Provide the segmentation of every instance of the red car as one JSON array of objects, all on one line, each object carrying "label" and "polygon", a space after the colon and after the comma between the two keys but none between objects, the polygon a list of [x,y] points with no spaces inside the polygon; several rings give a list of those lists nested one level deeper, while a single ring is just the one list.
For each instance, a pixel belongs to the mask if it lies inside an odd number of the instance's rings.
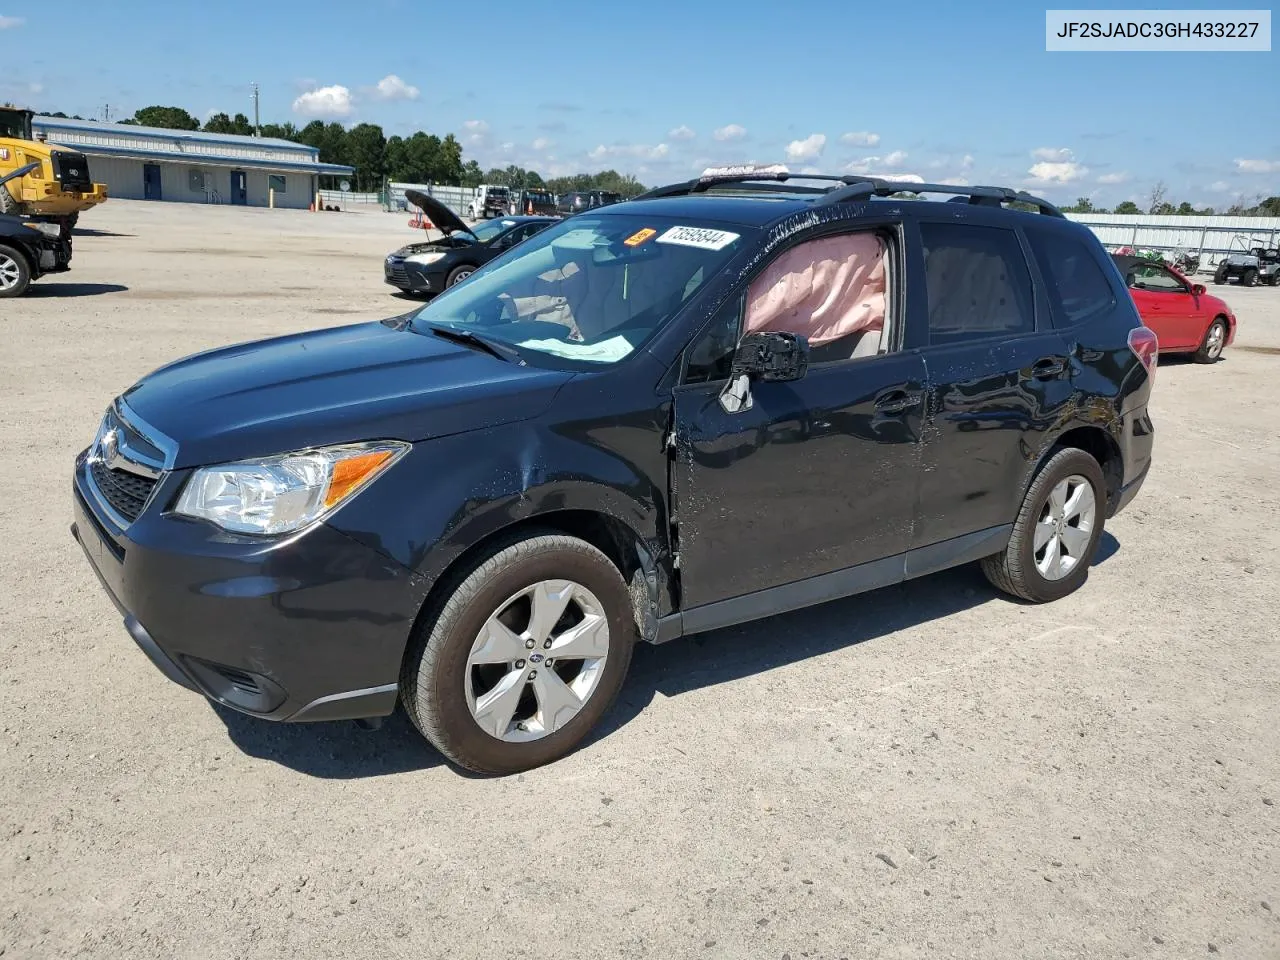
[{"label": "red car", "polygon": [[1205,286],[1191,281],[1177,271],[1161,263],[1135,256],[1113,254],[1113,258],[1123,276],[1145,325],[1156,332],[1160,353],[1193,353],[1196,362],[1213,363],[1219,359],[1224,348],[1234,341],[1237,320],[1225,301],[1206,293]]}]

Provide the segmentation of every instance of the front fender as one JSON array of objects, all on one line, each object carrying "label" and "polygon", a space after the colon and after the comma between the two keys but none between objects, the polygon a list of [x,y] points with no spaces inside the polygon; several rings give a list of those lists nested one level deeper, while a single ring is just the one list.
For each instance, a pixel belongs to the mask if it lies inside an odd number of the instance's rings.
[{"label": "front fender", "polygon": [[568,510],[596,512],[626,525],[659,561],[670,554],[666,531],[665,461],[661,457],[660,432],[652,438],[656,468],[630,460],[613,446],[583,436],[554,432],[541,423],[527,421],[418,443],[394,468],[330,519],[330,524],[349,536],[376,549],[413,571],[427,590],[466,550],[505,528],[541,515]]}]

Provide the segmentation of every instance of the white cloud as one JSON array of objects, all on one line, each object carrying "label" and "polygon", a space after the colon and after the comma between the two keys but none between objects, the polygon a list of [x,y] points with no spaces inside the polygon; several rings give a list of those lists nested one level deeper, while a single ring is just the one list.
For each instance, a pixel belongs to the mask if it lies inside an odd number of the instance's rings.
[{"label": "white cloud", "polygon": [[1037,160],[1049,162],[1064,162],[1073,160],[1073,154],[1071,150],[1067,148],[1039,147],[1032,151],[1032,157]]},{"label": "white cloud", "polygon": [[420,95],[420,90],[415,86],[408,84],[397,75],[391,74],[380,80],[375,87],[373,95],[377,99],[392,101],[393,100],[416,100]]},{"label": "white cloud", "polygon": [[894,151],[885,156],[868,156],[858,160],[852,161],[846,165],[844,169],[846,173],[868,175],[872,169],[884,167],[890,169],[900,167],[909,155],[903,151]]},{"label": "white cloud", "polygon": [[814,166],[805,166],[799,171],[803,175],[807,175],[820,174],[824,173],[822,168]]},{"label": "white cloud", "polygon": [[1126,172],[1116,172],[1100,175],[1097,180],[1098,184],[1110,185],[1126,183],[1130,178],[1130,174]]},{"label": "white cloud", "polygon": [[713,133],[714,139],[718,141],[729,141],[740,140],[745,137],[747,132],[745,128],[737,124],[730,124],[717,129]]},{"label": "white cloud", "polygon": [[334,118],[350,116],[353,109],[351,92],[346,86],[334,85],[305,92],[294,101],[292,107],[295,112],[301,115],[316,118]]},{"label": "white cloud", "polygon": [[802,140],[791,141],[786,148],[786,158],[793,161],[810,160],[821,155],[827,139],[825,135],[820,133],[814,133]]},{"label": "white cloud", "polygon": [[630,144],[607,146],[602,144],[589,151],[587,155],[592,161],[600,161],[611,158],[644,159],[656,160],[665,158],[669,152],[668,144],[661,143],[655,146],[636,144]]},{"label": "white cloud", "polygon": [[969,182],[966,178],[960,177],[954,177],[950,178],[945,178],[939,181],[938,182],[944,185],[961,186],[968,186]]},{"label": "white cloud", "polygon": [[19,27],[25,23],[24,18],[0,15],[0,30],[9,29],[13,29]]},{"label": "white cloud", "polygon": [[463,126],[469,133],[478,134],[487,133],[489,126],[486,121],[473,119],[464,121]]},{"label": "white cloud", "polygon": [[1088,174],[1088,168],[1078,163],[1071,161],[1063,161],[1057,162],[1043,161],[1032,165],[1027,172],[1032,180],[1042,183],[1055,183],[1066,184],[1080,180]]},{"label": "white cloud", "polygon": [[1238,159],[1235,162],[1238,171],[1244,173],[1256,173],[1263,174],[1280,173],[1280,160]]},{"label": "white cloud", "polygon": [[914,173],[908,173],[890,172],[879,174],[872,173],[870,176],[895,182],[925,183],[924,177]]},{"label": "white cloud", "polygon": [[840,141],[845,144],[855,146],[870,147],[874,147],[878,145],[881,139],[879,134],[865,131],[860,131],[856,132],[846,132],[840,137]]},{"label": "white cloud", "polygon": [[675,141],[686,141],[694,139],[696,135],[695,131],[686,125],[683,124],[668,131],[668,139]]},{"label": "white cloud", "polygon": [[539,137],[532,141],[531,145],[534,150],[543,151],[553,145],[553,141],[544,137]]},{"label": "white cloud", "polygon": [[966,170],[972,169],[976,159],[971,155],[967,154],[961,158],[961,169]]},{"label": "white cloud", "polygon": [[1225,181],[1220,180],[1212,183],[1208,188],[1211,192],[1220,193],[1224,193],[1228,192],[1232,189],[1230,184]]}]

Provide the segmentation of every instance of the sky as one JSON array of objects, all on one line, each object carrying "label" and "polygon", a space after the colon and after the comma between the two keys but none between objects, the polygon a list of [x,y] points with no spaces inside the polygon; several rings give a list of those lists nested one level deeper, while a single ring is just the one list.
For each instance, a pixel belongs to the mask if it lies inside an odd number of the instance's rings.
[{"label": "sky", "polygon": [[[758,0],[646,0],[640,3],[389,0],[190,4],[168,0],[121,0],[93,6],[93,30],[64,30],[49,44],[45,19],[30,5],[0,0],[1,97],[41,110],[120,118],[151,104],[183,106],[202,119],[215,112],[252,114],[249,84],[260,84],[262,122],[324,120],[380,123],[388,134],[453,132],[484,169],[518,163],[547,177],[608,168],[634,174],[647,185],[686,179],[710,164],[783,161],[793,170],[870,174],[1023,187],[1062,204],[1084,195],[1107,207],[1129,198],[1145,207],[1155,182],[1165,182],[1170,200],[1223,208],[1240,199],[1280,194],[1280,113],[1273,95],[1280,77],[1280,53],[1047,53],[1044,6],[1022,2],[885,4],[810,0],[800,7]],[[1238,9],[1239,5],[1198,2],[1200,8]],[[68,16],[87,0],[58,7]]]}]

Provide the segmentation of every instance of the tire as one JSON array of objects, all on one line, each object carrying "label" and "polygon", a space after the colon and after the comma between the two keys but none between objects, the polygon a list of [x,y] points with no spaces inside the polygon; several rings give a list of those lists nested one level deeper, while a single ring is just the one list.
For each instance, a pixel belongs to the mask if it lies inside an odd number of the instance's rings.
[{"label": "tire", "polygon": [[[9,246],[0,245],[0,298],[14,298],[24,295],[31,281],[31,266],[23,253]],[[4,188],[0,186],[0,192]]]},{"label": "tire", "polygon": [[[1103,531],[1107,504],[1105,481],[1100,465],[1090,454],[1075,448],[1065,448],[1052,455],[1039,471],[1030,486],[1015,520],[1011,537],[1006,549],[981,561],[982,570],[992,584],[1005,593],[1033,603],[1044,603],[1059,599],[1075,591],[1085,582]],[[1056,579],[1047,575],[1037,566],[1036,534],[1050,505],[1051,494],[1071,477],[1087,482],[1093,497],[1093,510],[1087,538],[1073,537],[1081,543],[1070,569]],[[1054,536],[1044,545],[1045,559],[1049,558],[1051,549],[1059,554],[1066,537]],[[1085,522],[1082,517],[1074,528],[1079,531]]]},{"label": "tire", "polygon": [[1225,263],[1219,266],[1215,272],[1213,282],[1219,285],[1227,283],[1228,269]]},{"label": "tire", "polygon": [[1255,286],[1258,278],[1258,272],[1254,267],[1249,267],[1243,273],[1240,281],[1242,286],[1250,287]]},{"label": "tire", "polygon": [[[413,723],[432,745],[455,764],[478,773],[501,775],[523,771],[557,760],[579,745],[615,700],[627,673],[637,633],[630,594],[619,570],[600,550],[576,538],[547,531],[503,543],[467,573],[452,580],[418,625],[401,676],[401,699]],[[544,661],[573,628],[550,629],[548,641],[539,642],[527,590],[551,582],[586,593],[595,602],[580,607],[575,598],[562,607],[572,616],[581,612],[606,628],[603,662],[564,657],[552,670]],[[573,685],[586,696],[575,712],[546,729],[545,696],[559,695]],[[500,732],[484,729],[473,705],[506,688],[519,700],[505,699],[512,712],[494,709],[487,718]],[[500,612],[509,626],[497,636],[513,646],[481,640],[482,631],[487,636]],[[527,648],[529,660],[510,660],[508,656],[523,656]],[[477,655],[487,666],[470,663]],[[544,675],[538,682],[538,664]]]},{"label": "tire", "polygon": [[20,212],[21,204],[13,197],[7,185],[0,185],[0,214],[16,215]]},{"label": "tire", "polygon": [[1200,345],[1193,358],[1196,363],[1215,363],[1220,359],[1225,343],[1227,332],[1226,322],[1220,316],[1210,324]]},{"label": "tire", "polygon": [[454,268],[448,275],[446,279],[446,289],[451,287],[464,280],[473,273],[476,269],[473,265],[465,264]]}]

